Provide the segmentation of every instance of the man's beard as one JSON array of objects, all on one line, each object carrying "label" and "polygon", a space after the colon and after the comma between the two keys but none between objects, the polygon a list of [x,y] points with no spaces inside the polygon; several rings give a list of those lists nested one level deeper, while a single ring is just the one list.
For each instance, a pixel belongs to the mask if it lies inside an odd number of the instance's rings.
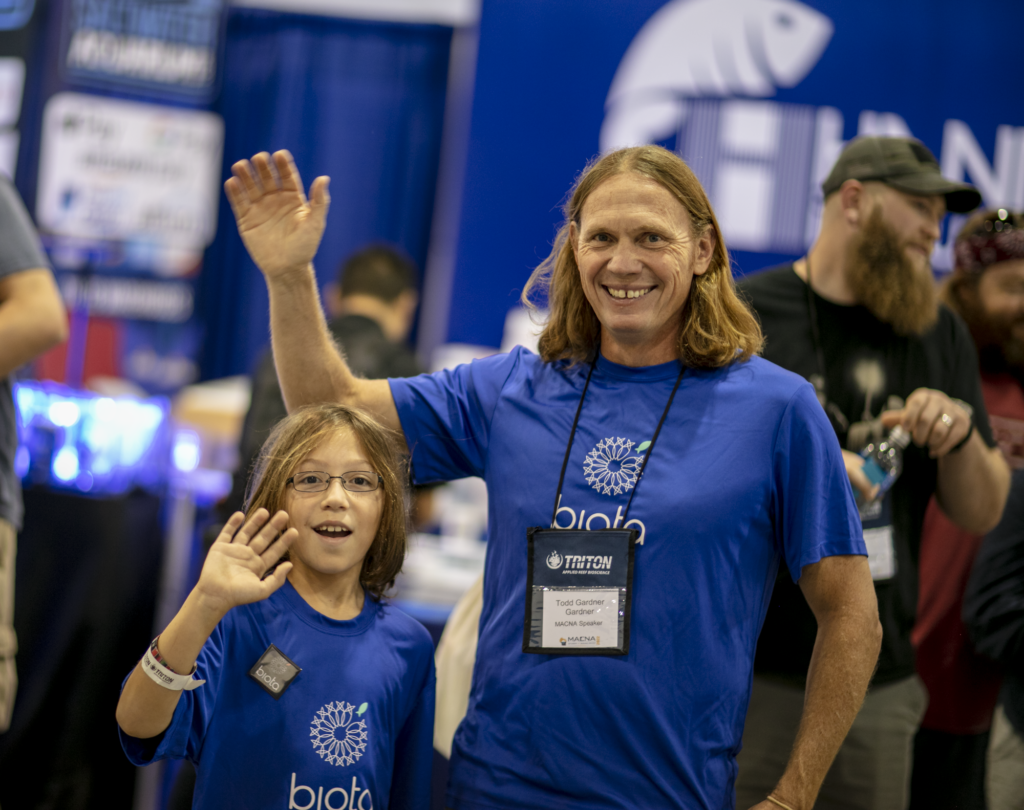
[{"label": "man's beard", "polygon": [[857,301],[880,320],[890,324],[896,333],[904,336],[921,335],[936,323],[938,312],[938,298],[930,266],[917,266],[907,254],[895,231],[883,221],[880,206],[875,206],[860,235],[852,244],[847,259],[846,279]]},{"label": "man's beard", "polygon": [[1024,339],[1015,336],[1014,327],[1024,323],[1024,316],[1003,316],[990,313],[978,299],[976,289],[965,288],[953,297],[956,308],[967,324],[978,350],[980,364],[983,370],[994,372],[1010,369],[1024,370]]}]

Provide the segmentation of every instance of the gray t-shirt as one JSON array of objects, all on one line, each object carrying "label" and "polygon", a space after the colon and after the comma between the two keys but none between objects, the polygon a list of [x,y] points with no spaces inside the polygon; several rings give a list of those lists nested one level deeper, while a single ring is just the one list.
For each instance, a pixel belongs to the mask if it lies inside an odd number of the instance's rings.
[{"label": "gray t-shirt", "polygon": [[[35,268],[50,268],[49,263],[42,250],[32,222],[17,192],[7,177],[0,173],[0,277]],[[23,511],[20,486],[14,470],[14,460],[17,442],[16,416],[12,393],[13,380],[11,375],[0,379],[0,517],[10,522],[20,529]]]}]

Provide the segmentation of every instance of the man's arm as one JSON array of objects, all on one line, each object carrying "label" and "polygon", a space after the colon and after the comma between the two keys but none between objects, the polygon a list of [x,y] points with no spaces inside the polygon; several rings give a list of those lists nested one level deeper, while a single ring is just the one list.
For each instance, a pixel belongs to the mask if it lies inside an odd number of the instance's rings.
[{"label": "man's arm", "polygon": [[[875,592],[866,556],[828,556],[803,568],[799,585],[819,625],[808,675],[803,713],[786,770],[771,795],[794,810],[809,810],[813,805],[826,774],[861,705],[878,658],[882,635]],[[778,805],[766,800],[758,804],[755,810],[778,810]]]},{"label": "man's arm", "polygon": [[0,277],[0,377],[5,376],[67,338],[67,320],[62,300],[50,271],[45,268],[33,268]]},{"label": "man's arm", "polygon": [[[999,523],[1010,486],[1010,470],[998,449],[987,447],[966,411],[943,392],[922,387],[911,394],[902,410],[883,413],[882,421],[888,428],[900,423],[912,435],[914,443],[929,450],[931,457],[938,459],[937,501],[947,516],[960,527],[977,534],[987,533]],[[970,432],[970,439],[957,451],[951,452]]]},{"label": "man's arm", "polygon": [[329,204],[328,177],[318,177],[313,183],[307,201],[299,175],[288,151],[278,151],[272,156],[260,152],[250,161],[238,161],[232,168],[234,176],[226,181],[225,189],[235,215],[241,238],[267,281],[270,303],[271,335],[275,364],[288,410],[319,402],[339,402],[368,411],[385,426],[402,431],[388,382],[381,380],[362,380],[353,375],[334,344],[322,312],[312,260],[320,244]]}]

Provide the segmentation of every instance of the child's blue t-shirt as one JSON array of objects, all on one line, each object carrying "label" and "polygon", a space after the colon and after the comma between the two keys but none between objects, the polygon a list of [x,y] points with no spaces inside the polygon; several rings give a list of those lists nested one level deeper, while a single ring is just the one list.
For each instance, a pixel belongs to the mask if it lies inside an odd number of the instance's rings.
[{"label": "child's blue t-shirt", "polygon": [[[318,614],[287,582],[268,599],[232,609],[218,625],[198,656],[196,677],[207,684],[183,693],[167,731],[153,740],[138,740],[119,730],[125,754],[138,766],[166,758],[187,758],[198,766],[194,808],[297,808],[301,810],[382,810],[386,808],[429,808],[433,756],[434,676],[432,639],[422,625],[390,604],[375,602],[367,595],[360,616],[343,622]],[[272,642],[302,670],[278,699],[268,694],[248,673]]]},{"label": "child's blue t-shirt", "polygon": [[686,370],[627,515],[623,516],[639,467],[678,376],[679,363],[632,369],[599,358],[583,405],[556,517],[558,527],[597,529],[625,525],[640,532],[635,558],[630,649],[625,657],[550,656],[522,653],[528,526],[550,526],[560,468],[589,366],[544,363],[527,350],[519,349],[446,372],[389,381],[419,483],[476,475],[486,480],[489,498],[489,539],[477,657],[468,712],[455,737],[447,802],[455,808],[542,807],[553,808],[732,807],[736,765],[751,683],[755,648],[781,556],[794,573],[830,554],[865,554],[858,515],[836,438],[807,381],[759,358],[716,370]]}]

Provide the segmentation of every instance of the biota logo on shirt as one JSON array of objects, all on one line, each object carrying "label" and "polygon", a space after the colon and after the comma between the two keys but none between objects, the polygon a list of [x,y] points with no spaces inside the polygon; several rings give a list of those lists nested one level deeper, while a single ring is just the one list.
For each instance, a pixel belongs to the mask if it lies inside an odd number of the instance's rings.
[{"label": "biota logo on shirt", "polygon": [[371,793],[368,789],[359,787],[358,778],[353,775],[349,791],[342,787],[328,787],[320,786],[314,787],[297,783],[297,775],[293,772],[291,776],[288,810],[373,810],[373,801]]},{"label": "biota logo on shirt", "polygon": [[361,704],[357,712],[353,705],[343,701],[328,703],[315,714],[310,730],[311,742],[321,758],[337,766],[351,765],[362,756],[366,748],[368,736],[366,721],[354,719],[364,714],[368,707],[366,703]]},{"label": "biota logo on shirt", "polygon": [[548,567],[552,569],[558,569],[562,565],[563,559],[561,555],[556,551],[552,551],[546,559]]},{"label": "biota logo on shirt", "polygon": [[[607,438],[602,440],[587,454],[584,464],[584,472],[587,483],[600,493],[606,495],[618,495],[628,492],[635,486],[643,459],[643,455],[629,455],[635,443],[625,438]],[[645,442],[636,449],[638,454],[649,446],[650,442]]]},{"label": "biota logo on shirt", "polygon": [[[602,439],[586,456],[583,469],[586,482],[600,494],[612,496],[620,496],[629,492],[636,485],[643,459],[643,454],[651,444],[647,440],[634,447],[634,441],[620,437]],[[636,528],[639,532],[637,545],[643,545],[646,531],[643,521],[631,519],[621,526],[625,502],[619,505],[614,515],[597,512],[588,513],[584,508],[578,511],[568,506],[563,506],[560,498],[552,528],[592,530],[610,528]],[[549,555],[548,567],[557,568],[552,562]]]}]

